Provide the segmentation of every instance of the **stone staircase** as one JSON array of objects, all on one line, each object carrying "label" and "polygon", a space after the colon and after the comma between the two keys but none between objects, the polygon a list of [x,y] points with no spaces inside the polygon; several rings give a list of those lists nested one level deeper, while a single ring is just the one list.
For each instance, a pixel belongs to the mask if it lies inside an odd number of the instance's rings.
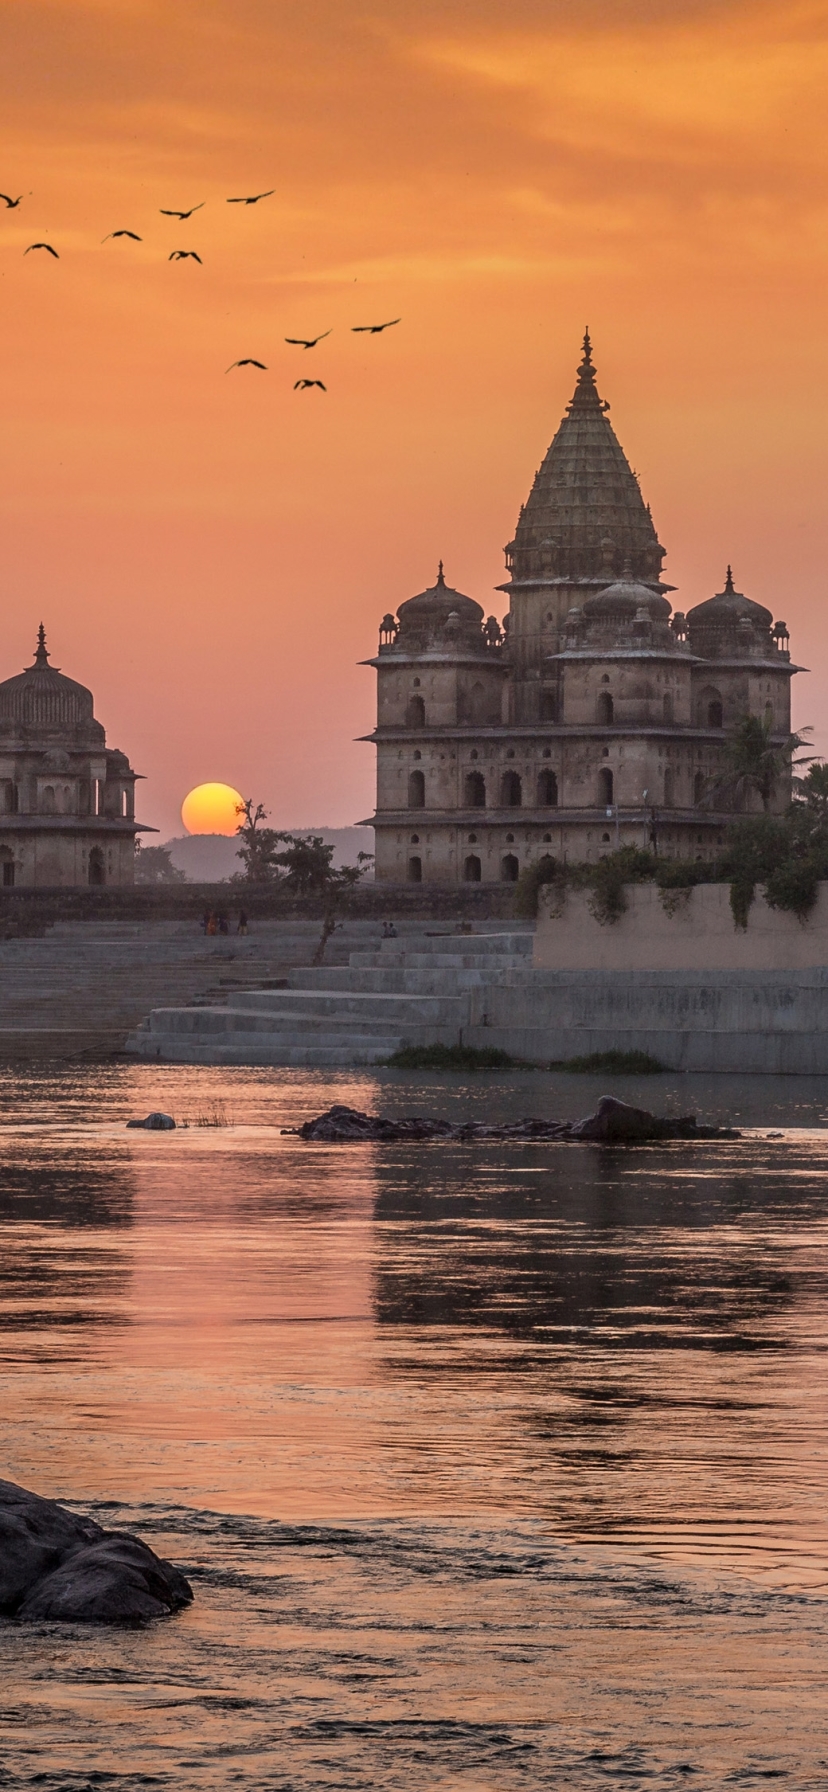
[{"label": "stone staircase", "polygon": [[[282,981],[298,966],[308,965],[319,938],[319,921],[252,922],[249,936],[205,936],[195,921],[117,923],[80,921],[53,925],[42,938],[22,938],[0,941],[0,1058],[67,1057],[122,1049],[129,1033],[160,1003],[215,1004]],[[376,921],[348,921],[329,941],[326,954],[333,970],[347,965],[350,952],[360,945],[373,945],[377,934]]]},{"label": "stone staircase", "polygon": [[347,964],[291,970],[285,987],[240,988],[206,1004],[157,1008],[129,1037],[126,1049],[140,1057],[187,1063],[284,1065],[329,1067],[379,1063],[404,1046],[462,1043],[466,1029],[486,1026],[487,991],[500,979],[524,973],[531,964],[533,933],[529,923],[506,931],[474,934],[406,931],[405,936],[350,950]]}]

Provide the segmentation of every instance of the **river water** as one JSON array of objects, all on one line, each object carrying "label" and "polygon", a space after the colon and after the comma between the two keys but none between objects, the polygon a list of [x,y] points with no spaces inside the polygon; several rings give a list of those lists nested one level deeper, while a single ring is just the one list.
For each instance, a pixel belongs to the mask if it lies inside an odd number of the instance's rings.
[{"label": "river water", "polygon": [[[571,1145],[310,1146],[279,1131],[338,1100],[372,1111],[483,1117],[580,1116],[604,1089],[596,1079],[521,1074],[472,1078],[113,1066],[4,1072],[0,1086],[0,1347],[4,1476],[141,1534],[185,1568],[197,1596],[187,1613],[144,1630],[0,1624],[0,1787],[390,1792],[511,1792],[552,1789],[828,1787],[828,1418],[826,1352],[828,1079],[613,1079],[612,1092],[668,1112],[693,1112],[748,1128],[741,1142],[671,1143],[635,1151]],[[159,1106],[191,1124],[164,1135],[125,1132],[125,1118]]]}]

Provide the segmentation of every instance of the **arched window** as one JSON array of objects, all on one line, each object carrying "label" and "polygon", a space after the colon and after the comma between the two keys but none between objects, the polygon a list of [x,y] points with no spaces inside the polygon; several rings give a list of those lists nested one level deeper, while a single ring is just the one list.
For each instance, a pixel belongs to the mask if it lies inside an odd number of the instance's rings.
[{"label": "arched window", "polygon": [[15,865],[12,850],[6,847],[0,847],[0,866],[2,866],[2,887],[7,888],[13,887],[15,882]]},{"label": "arched window", "polygon": [[501,786],[501,807],[512,807],[521,806],[522,800],[522,790],[521,779],[518,773],[513,771],[508,771],[503,774]]},{"label": "arched window", "polygon": [[501,877],[503,882],[517,882],[519,874],[519,864],[516,856],[510,853],[504,856],[501,862]]},{"label": "arched window", "polygon": [[466,773],[464,789],[464,801],[466,807],[485,807],[486,801],[486,789],[484,775],[479,772]]},{"label": "arched window", "polygon": [[42,791],[41,808],[42,812],[48,814],[54,814],[56,811],[56,800],[54,787],[50,786],[45,786]]},{"label": "arched window", "polygon": [[95,846],[89,853],[88,880],[90,885],[100,886],[105,884],[105,864],[103,850]]},{"label": "arched window", "polygon": [[602,767],[599,772],[598,779],[598,801],[601,806],[610,807],[614,801],[614,783],[613,772],[607,767]]},{"label": "arched window", "polygon": [[558,806],[558,788],[556,774],[550,769],[544,769],[539,773],[537,785],[537,799],[538,807]]},{"label": "arched window", "polygon": [[419,884],[422,880],[422,861],[420,857],[415,855],[410,857],[408,861],[408,881]]},{"label": "arched window", "polygon": [[546,691],[541,693],[540,708],[540,720],[554,723],[557,718],[557,706],[555,694],[552,692]]},{"label": "arched window", "polygon": [[4,780],[0,785],[0,801],[4,813],[13,814],[17,812],[18,805],[17,798],[17,785],[11,780]]},{"label": "arched window", "polygon": [[481,881],[482,870],[480,858],[476,854],[471,854],[465,859],[463,871],[464,881],[473,882],[477,882]]},{"label": "arched window", "polygon": [[698,805],[702,800],[705,794],[707,782],[705,775],[701,770],[696,772],[694,779],[694,804]]},{"label": "arched window", "polygon": [[664,773],[664,805],[671,808],[674,804],[674,774],[672,769],[668,767]]},{"label": "arched window", "polygon": [[701,691],[698,701],[698,719],[700,726],[715,729],[723,728],[723,705],[721,693],[716,687],[708,686]]},{"label": "arched window", "polygon": [[597,700],[597,720],[600,725],[611,725],[614,720],[614,705],[612,695],[607,691],[601,691]]},{"label": "arched window", "polygon": [[668,692],[665,692],[663,699],[663,718],[666,723],[672,723],[674,718],[673,696]]},{"label": "arched window", "polygon": [[425,704],[421,695],[412,695],[409,700],[406,711],[406,726],[411,727],[423,727],[425,723]]},{"label": "arched window", "polygon": [[425,779],[422,771],[416,770],[409,773],[408,784],[408,808],[423,808],[425,804]]}]

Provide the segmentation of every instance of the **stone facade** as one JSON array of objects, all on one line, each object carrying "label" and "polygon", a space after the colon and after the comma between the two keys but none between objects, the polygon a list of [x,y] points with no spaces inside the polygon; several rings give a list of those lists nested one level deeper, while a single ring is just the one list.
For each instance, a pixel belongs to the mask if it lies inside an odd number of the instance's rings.
[{"label": "stone facade", "polygon": [[145,830],[134,819],[135,774],[123,752],[107,747],[104,729],[94,716],[92,693],[51,667],[42,624],[33,666],[0,684],[0,887],[50,888],[84,885],[128,885],[134,882],[134,837]]},{"label": "stone facade", "polygon": [[[587,334],[573,398],[545,458],[506,552],[509,611],[502,623],[445,582],[441,564],[436,584],[383,617],[374,665],[378,677],[377,758],[376,877],[384,882],[510,882],[543,855],[590,861],[624,844],[655,845],[667,855],[702,859],[714,856],[730,813],[712,794],[722,771],[727,730],[748,713],[770,720],[779,743],[790,733],[790,658],[786,625],[734,588],[729,567],[724,589],[688,613],[673,612],[661,574],[664,549],[600,397]],[[784,808],[790,792],[780,783],[772,806]]]}]

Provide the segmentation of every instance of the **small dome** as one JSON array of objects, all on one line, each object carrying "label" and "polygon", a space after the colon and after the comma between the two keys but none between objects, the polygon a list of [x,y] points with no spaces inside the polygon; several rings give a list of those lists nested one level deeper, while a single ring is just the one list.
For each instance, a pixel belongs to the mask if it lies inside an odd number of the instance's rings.
[{"label": "small dome", "polygon": [[478,627],[482,624],[484,613],[481,605],[445,584],[442,560],[439,564],[437,581],[434,585],[401,604],[397,610],[401,631],[413,626],[418,629],[443,624],[453,615],[464,625],[474,624]]},{"label": "small dome", "polygon": [[671,607],[669,601],[651,588],[636,580],[626,571],[624,576],[595,595],[587,599],[584,605],[584,616],[589,620],[605,619],[618,621],[635,619],[638,613],[643,610],[650,619],[666,621],[670,617]]},{"label": "small dome", "polygon": [[773,620],[772,612],[734,589],[732,570],[728,565],[724,591],[693,607],[688,613],[687,619],[690,629],[706,628],[725,629],[736,627],[743,620],[763,631],[770,629]]},{"label": "small dome", "polygon": [[34,664],[22,673],[0,683],[0,722],[12,722],[36,729],[72,728],[93,722],[93,695],[87,688],[66,677],[50,665],[45,642],[45,632],[41,623]]}]

